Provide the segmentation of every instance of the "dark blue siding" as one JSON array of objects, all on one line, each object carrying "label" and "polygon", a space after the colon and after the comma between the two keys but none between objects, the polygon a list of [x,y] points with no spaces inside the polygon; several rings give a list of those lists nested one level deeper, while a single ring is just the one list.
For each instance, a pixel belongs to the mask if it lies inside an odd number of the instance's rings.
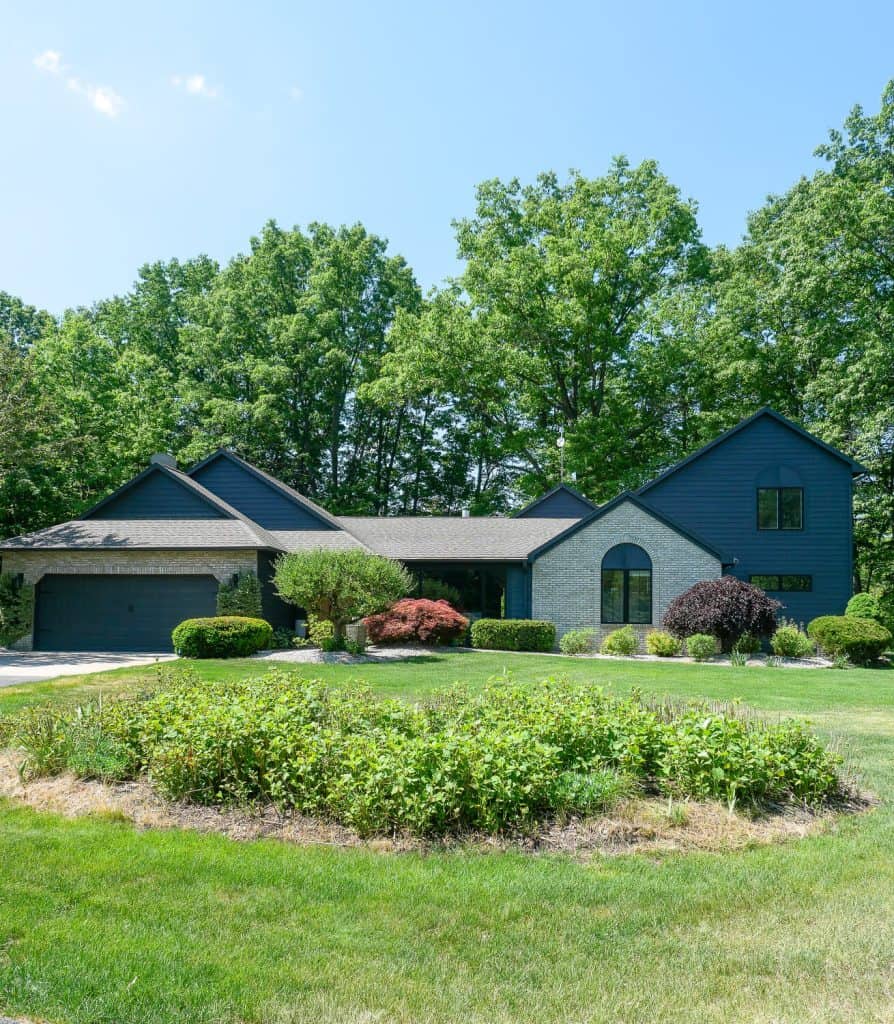
[{"label": "dark blue siding", "polygon": [[594,505],[568,490],[560,489],[548,495],[517,514],[518,518],[560,518],[579,519],[593,511]]},{"label": "dark blue siding", "polygon": [[258,556],[258,577],[261,584],[262,598],[262,617],[275,628],[294,628],[295,620],[298,614],[298,610],[285,602],[278,596],[273,581],[276,560],[280,556],[267,552],[260,552]]},{"label": "dark blue siding", "polygon": [[[852,592],[852,550],[851,469],[847,464],[768,416],[761,418],[658,483],[642,490],[642,499],[739,561],[729,570],[744,580],[753,574],[784,573],[813,575],[813,590],[809,593],[772,594],[784,603],[783,616],[806,622],[817,615],[842,612]],[[756,491],[759,486],[798,485],[804,488],[804,529],[800,531],[758,531],[756,514]]]},{"label": "dark blue siding", "polygon": [[516,619],[530,618],[530,570],[525,567],[509,566],[506,571],[505,604],[505,617]]},{"label": "dark blue siding", "polygon": [[223,513],[165,473],[159,470],[150,473],[130,488],[88,515],[90,519],[184,519],[225,518]]},{"label": "dark blue siding", "polygon": [[274,530],[328,530],[333,528],[310,510],[302,507],[272,486],[229,459],[223,456],[213,460],[194,474],[193,479],[264,528]]}]

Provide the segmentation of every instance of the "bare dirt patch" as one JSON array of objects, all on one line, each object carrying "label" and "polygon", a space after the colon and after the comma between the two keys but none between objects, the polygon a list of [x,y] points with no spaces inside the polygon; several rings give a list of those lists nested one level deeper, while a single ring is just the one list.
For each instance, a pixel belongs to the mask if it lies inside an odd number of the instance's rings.
[{"label": "bare dirt patch", "polygon": [[725,851],[798,839],[832,829],[842,814],[866,809],[871,801],[856,797],[846,805],[816,813],[806,808],[787,806],[755,817],[732,811],[718,802],[673,801],[647,797],[626,799],[610,812],[598,818],[545,823],[535,834],[519,836],[472,835],[433,841],[407,836],[364,838],[344,826],[293,813],[281,814],[273,807],[221,809],[162,799],[145,780],[113,784],[80,780],[69,774],[23,783],[18,773],[19,755],[3,750],[0,754],[0,795],[32,808],[69,817],[96,816],[131,822],[139,830],[177,828],[219,834],[238,841],[272,838],[300,845],[322,845],[363,848],[381,852],[430,852],[449,849],[488,851],[513,850],[532,853],[565,853],[582,859],[633,852]]}]

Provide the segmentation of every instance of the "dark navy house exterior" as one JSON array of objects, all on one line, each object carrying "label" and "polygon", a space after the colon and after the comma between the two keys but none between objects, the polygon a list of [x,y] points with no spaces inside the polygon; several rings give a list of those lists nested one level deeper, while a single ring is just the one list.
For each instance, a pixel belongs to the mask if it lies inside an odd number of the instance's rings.
[{"label": "dark navy house exterior", "polygon": [[763,409],[641,487],[599,506],[564,484],[509,517],[338,517],[224,448],[184,472],[167,456],[155,456],[147,469],[77,519],[0,544],[4,571],[16,573],[36,588],[33,630],[18,646],[49,650],[167,650],[172,627],[185,616],[214,614],[218,587],[240,573],[256,572],[262,583],[264,615],[276,626],[292,625],[300,612],[278,598],[272,580],[276,561],[283,553],[316,548],[369,550],[403,561],[421,581],[429,576],[456,586],[470,615],[544,618],[555,622],[559,635],[571,628],[593,627],[599,635],[628,623],[642,635],[659,626],[669,603],[693,583],[730,573],[759,585],[784,604],[783,615],[800,622],[843,610],[852,588],[852,483],[863,467],[769,408]]}]

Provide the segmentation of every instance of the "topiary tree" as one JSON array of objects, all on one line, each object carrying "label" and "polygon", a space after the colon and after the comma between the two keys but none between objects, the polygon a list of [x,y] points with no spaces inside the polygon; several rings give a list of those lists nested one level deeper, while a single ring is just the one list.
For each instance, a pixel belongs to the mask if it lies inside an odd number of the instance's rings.
[{"label": "topiary tree", "polygon": [[383,611],[407,593],[413,585],[412,577],[399,562],[358,549],[345,551],[314,549],[282,556],[276,564],[274,581],[277,592],[285,601],[302,608],[321,619],[332,621],[337,641],[344,636],[345,626],[351,621]]},{"label": "topiary tree", "polygon": [[877,597],[867,592],[862,592],[853,595],[847,604],[845,614],[850,617],[872,619],[881,623],[882,617],[880,604]]},{"label": "topiary tree", "polygon": [[707,634],[719,639],[723,652],[729,652],[741,635],[767,636],[776,629],[776,610],[782,606],[780,602],[770,598],[758,587],[732,576],[724,576],[719,579],[697,583],[672,601],[664,616],[663,627],[681,639],[697,634]]}]

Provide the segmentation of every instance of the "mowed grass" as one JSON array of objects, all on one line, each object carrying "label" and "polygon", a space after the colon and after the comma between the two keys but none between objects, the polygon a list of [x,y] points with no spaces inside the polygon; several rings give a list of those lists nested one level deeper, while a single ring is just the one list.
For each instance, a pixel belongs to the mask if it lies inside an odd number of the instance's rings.
[{"label": "mowed grass", "polygon": [[[884,801],[868,814],[843,819],[833,831],[803,841],[724,854],[633,855],[579,863],[565,857],[464,853],[390,855],[364,850],[292,847],[272,842],[243,843],[177,831],[136,833],[128,824],[97,819],[68,820],[0,805],[0,1009],[59,1022],[436,1022],[455,1021],[720,1022],[891,1021],[894,1002],[894,756],[894,672],[772,670],[486,654],[451,653],[412,662],[358,666],[294,666],[296,672],[338,684],[361,677],[379,692],[413,699],[457,680],[476,688],[508,670],[520,682],[555,675],[679,698],[742,699],[760,710],[809,716],[824,733],[841,735],[866,784]],[[139,687],[152,669],[0,690],[0,715],[31,702]],[[257,662],[208,662],[199,667],[209,678],[258,670]]]}]

